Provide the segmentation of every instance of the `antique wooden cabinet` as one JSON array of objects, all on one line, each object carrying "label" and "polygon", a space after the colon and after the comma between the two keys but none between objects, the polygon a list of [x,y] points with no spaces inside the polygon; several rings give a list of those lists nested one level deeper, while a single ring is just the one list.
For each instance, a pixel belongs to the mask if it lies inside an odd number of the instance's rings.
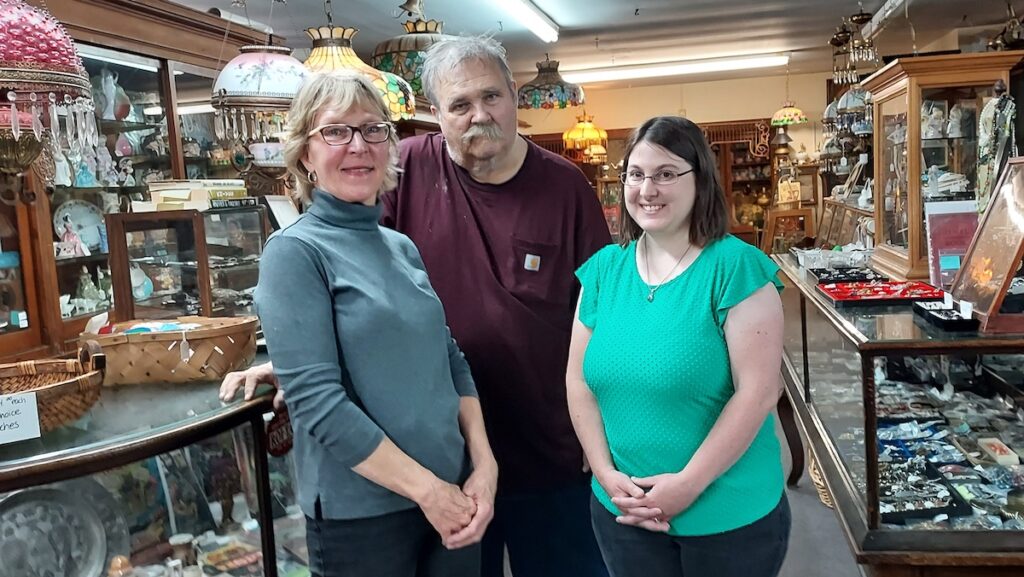
[{"label": "antique wooden cabinet", "polygon": [[925,202],[972,201],[984,197],[994,180],[985,176],[981,164],[985,155],[986,107],[995,96],[995,82],[1009,84],[1009,71],[1024,58],[1023,51],[998,52],[901,58],[882,68],[862,83],[873,94],[876,249],[872,264],[881,272],[895,279],[928,279],[928,252],[925,224]]},{"label": "antique wooden cabinet", "polygon": [[[164,0],[30,0],[30,4],[49,10],[66,27],[75,42],[87,71],[92,78],[113,77],[127,96],[128,115],[99,119],[100,146],[117,168],[108,178],[77,175],[70,160],[53,163],[53,187],[48,189],[36,173],[25,178],[22,186],[34,193],[34,201],[27,203],[9,195],[0,212],[0,245],[6,257],[0,268],[0,297],[7,324],[0,327],[0,361],[45,356],[71,349],[89,317],[105,308],[97,298],[81,298],[82,286],[89,292],[109,282],[108,244],[105,237],[104,214],[121,211],[146,195],[145,181],[157,178],[237,178],[238,173],[224,163],[196,153],[204,112],[216,74],[244,45],[268,43],[264,33]],[[69,227],[85,250],[72,250],[62,242]]]}]

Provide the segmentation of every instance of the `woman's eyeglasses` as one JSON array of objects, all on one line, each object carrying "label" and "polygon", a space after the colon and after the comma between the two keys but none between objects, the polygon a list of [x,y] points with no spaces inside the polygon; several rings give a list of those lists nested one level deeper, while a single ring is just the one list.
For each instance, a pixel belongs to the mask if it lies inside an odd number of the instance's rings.
[{"label": "woman's eyeglasses", "polygon": [[369,123],[360,126],[351,126],[344,124],[327,124],[318,127],[309,132],[307,137],[319,133],[327,144],[333,146],[339,146],[348,144],[352,141],[354,134],[358,132],[366,143],[372,144],[386,142],[390,136],[392,127],[390,123],[383,122]]},{"label": "woman's eyeglasses", "polygon": [[624,184],[630,186],[641,186],[646,179],[651,179],[655,185],[668,185],[677,182],[679,178],[694,171],[692,168],[683,172],[676,172],[668,170],[661,170],[651,175],[645,175],[642,171],[636,170],[630,170],[619,174],[619,180]]}]

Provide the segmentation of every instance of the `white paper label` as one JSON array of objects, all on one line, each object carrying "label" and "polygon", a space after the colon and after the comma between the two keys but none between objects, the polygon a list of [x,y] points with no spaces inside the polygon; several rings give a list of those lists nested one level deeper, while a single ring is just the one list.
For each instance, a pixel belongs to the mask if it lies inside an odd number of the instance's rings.
[{"label": "white paper label", "polygon": [[943,291],[943,309],[953,309],[953,297],[950,293]]},{"label": "white paper label", "polygon": [[36,392],[9,395],[0,395],[0,445],[40,437],[40,432]]},{"label": "white paper label", "polygon": [[973,303],[966,301],[960,301],[960,316],[965,319],[968,319],[972,318],[973,310]]}]

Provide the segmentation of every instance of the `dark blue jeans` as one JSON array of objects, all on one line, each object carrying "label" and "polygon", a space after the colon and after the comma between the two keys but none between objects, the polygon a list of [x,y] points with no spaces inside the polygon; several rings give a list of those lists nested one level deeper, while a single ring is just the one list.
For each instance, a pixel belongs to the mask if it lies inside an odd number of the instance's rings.
[{"label": "dark blue jeans", "polygon": [[452,551],[447,550],[441,543],[439,536],[420,510],[417,508],[365,519],[347,520],[319,520],[306,517],[306,536],[312,577],[478,577],[480,573],[480,544]]},{"label": "dark blue jeans", "polygon": [[507,546],[512,573],[516,577],[607,577],[608,573],[601,558],[590,522],[589,508],[590,487],[582,485],[550,491],[517,494],[499,491],[495,502],[495,516],[483,539],[482,577],[501,577],[503,573],[503,551]]},{"label": "dark blue jeans", "polygon": [[788,500],[784,494],[778,505],[766,516],[744,527],[718,534],[690,537],[677,537],[617,523],[614,516],[595,498],[591,499],[592,522],[599,545],[612,577],[774,577],[778,575],[787,551],[791,522]]}]

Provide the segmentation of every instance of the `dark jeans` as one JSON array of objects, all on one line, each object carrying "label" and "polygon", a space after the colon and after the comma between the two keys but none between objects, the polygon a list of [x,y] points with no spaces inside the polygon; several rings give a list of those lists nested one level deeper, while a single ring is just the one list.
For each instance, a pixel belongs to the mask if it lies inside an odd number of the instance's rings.
[{"label": "dark jeans", "polygon": [[503,573],[503,551],[507,546],[512,573],[516,577],[607,577],[607,573],[590,524],[588,505],[591,492],[588,484],[573,487],[549,491],[517,494],[499,491],[495,502],[495,516],[483,539],[483,577],[501,577]]},{"label": "dark jeans", "polygon": [[775,509],[758,521],[731,531],[705,536],[677,537],[617,523],[614,515],[593,497],[590,505],[593,525],[599,545],[612,577],[774,577],[778,575],[787,551],[791,522],[788,500],[784,494]]},{"label": "dark jeans", "polygon": [[478,577],[480,573],[480,544],[450,551],[441,544],[440,537],[426,519],[421,510],[417,508],[365,519],[347,520],[318,520],[306,517],[306,534],[312,577]]}]

